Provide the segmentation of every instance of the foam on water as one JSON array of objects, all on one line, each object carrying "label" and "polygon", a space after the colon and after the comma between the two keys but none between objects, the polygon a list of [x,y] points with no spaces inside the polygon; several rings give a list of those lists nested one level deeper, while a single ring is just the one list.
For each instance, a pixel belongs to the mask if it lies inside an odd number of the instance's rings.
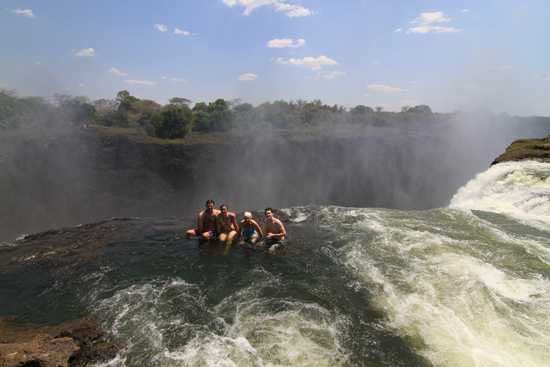
[{"label": "foam on water", "polygon": [[289,216],[289,220],[294,223],[299,223],[303,222],[307,220],[309,215],[308,211],[303,207],[293,207],[291,208],[287,208],[281,209],[282,212]]},{"label": "foam on water", "polygon": [[494,165],[486,171],[479,174],[458,191],[451,200],[450,206],[454,208],[481,210],[505,214],[509,215],[531,225],[544,224],[546,228],[550,227],[550,164],[532,161],[523,161],[519,162],[507,162]]},{"label": "foam on water", "polygon": [[[550,359],[550,267],[525,249],[525,240],[510,236],[497,237],[493,228],[483,221],[468,213],[446,209],[418,212],[366,209],[332,208],[323,208],[323,225],[336,231],[344,245],[339,250],[344,263],[374,295],[376,307],[385,312],[388,326],[404,336],[415,350],[439,366],[547,366]],[[549,249],[550,243],[540,242],[539,246]],[[538,253],[542,258],[547,257],[546,253]],[[527,240],[537,242],[537,236]]]},{"label": "foam on water", "polygon": [[108,366],[289,366],[338,366],[347,359],[339,344],[339,325],[344,319],[316,304],[286,299],[278,299],[261,296],[262,287],[273,286],[277,279],[259,273],[257,282],[252,286],[243,288],[215,305],[209,305],[200,287],[181,280],[160,280],[129,287],[100,302],[95,311],[98,316],[111,331],[114,336],[126,341],[128,347]]}]

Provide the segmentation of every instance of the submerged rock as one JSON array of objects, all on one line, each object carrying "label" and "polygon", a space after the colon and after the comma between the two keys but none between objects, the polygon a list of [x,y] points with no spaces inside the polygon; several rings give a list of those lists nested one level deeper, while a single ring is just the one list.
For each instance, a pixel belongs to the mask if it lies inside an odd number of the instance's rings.
[{"label": "submerged rock", "polygon": [[505,152],[495,159],[492,163],[492,165],[508,161],[535,160],[545,162],[550,162],[550,135],[545,138],[539,139],[522,139],[514,141],[506,150]]}]

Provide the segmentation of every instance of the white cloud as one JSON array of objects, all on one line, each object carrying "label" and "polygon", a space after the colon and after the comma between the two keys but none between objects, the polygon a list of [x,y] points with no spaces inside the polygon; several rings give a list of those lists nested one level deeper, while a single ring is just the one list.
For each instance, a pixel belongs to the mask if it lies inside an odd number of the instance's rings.
[{"label": "white cloud", "polygon": [[407,29],[407,34],[415,33],[416,34],[441,33],[453,33],[460,32],[463,30],[461,29],[450,26],[444,26],[440,24],[451,22],[451,18],[447,17],[443,12],[439,11],[435,11],[433,12],[426,12],[422,13],[416,18],[410,22],[414,26]]},{"label": "white cloud", "polygon": [[331,66],[338,65],[338,62],[324,55],[321,55],[317,57],[305,57],[300,59],[292,58],[288,59],[278,58],[274,61],[279,64],[299,66],[310,68],[312,70],[320,70],[324,66]]},{"label": "white cloud", "polygon": [[288,17],[304,17],[312,15],[313,13],[312,11],[302,6],[298,5],[285,3],[283,2],[277,1],[274,5],[276,11],[285,13]]},{"label": "white cloud", "polygon": [[318,80],[332,80],[344,77],[348,74],[347,73],[342,71],[321,71],[316,75],[315,79]]},{"label": "white cloud", "polygon": [[399,93],[405,91],[404,89],[398,87],[382,84],[368,84],[366,89],[370,92],[375,93],[386,93],[384,94]]},{"label": "white cloud", "polygon": [[393,31],[396,33],[401,33],[403,30],[403,28],[398,28]]},{"label": "white cloud", "polygon": [[251,73],[243,73],[245,74],[241,74],[238,78],[239,81],[253,81],[257,79],[258,77],[258,75]]},{"label": "white cloud", "polygon": [[420,14],[420,16],[411,21],[412,24],[429,25],[430,25],[449,22],[452,20],[451,19],[445,16],[443,12],[439,11],[434,11],[436,12],[425,12]]},{"label": "white cloud", "polygon": [[470,11],[470,9],[461,9],[460,12],[463,13],[469,13]]},{"label": "white cloud", "polygon": [[264,6],[268,6],[274,9],[275,11],[284,13],[288,17],[303,17],[312,15],[314,13],[310,10],[300,5],[292,4],[286,1],[280,0],[222,0],[224,4],[230,7],[239,6],[244,8],[243,14],[247,16],[251,14],[256,9]]},{"label": "white cloud", "polygon": [[155,23],[154,28],[160,32],[164,32],[163,33],[168,31],[168,27],[166,25],[162,24],[156,24]]},{"label": "white cloud", "polygon": [[125,80],[125,83],[133,85],[153,86],[155,86],[157,83],[153,81],[141,80]]},{"label": "white cloud", "polygon": [[463,30],[462,29],[451,27],[440,26],[426,25],[427,26],[422,26],[412,27],[407,30],[407,33],[425,34],[430,33],[455,33],[460,32]]},{"label": "white cloud", "polygon": [[184,30],[181,29],[177,27],[175,27],[173,32],[175,35],[186,36],[191,36],[192,34],[191,32]]},{"label": "white cloud", "polygon": [[94,57],[95,55],[95,49],[93,48],[85,48],[83,49],[82,49],[74,51],[74,55],[78,57]]},{"label": "white cloud", "polygon": [[20,8],[12,10],[12,13],[17,14],[15,15],[29,18],[36,18],[35,14],[34,14],[32,9],[21,9]]},{"label": "white cloud", "polygon": [[297,39],[295,40],[286,38],[284,39],[275,39],[271,40],[267,43],[267,47],[270,48],[299,48],[305,46],[306,42],[304,39]]},{"label": "white cloud", "polygon": [[114,67],[111,67],[108,72],[119,77],[129,76],[128,75],[128,73],[122,71]]}]

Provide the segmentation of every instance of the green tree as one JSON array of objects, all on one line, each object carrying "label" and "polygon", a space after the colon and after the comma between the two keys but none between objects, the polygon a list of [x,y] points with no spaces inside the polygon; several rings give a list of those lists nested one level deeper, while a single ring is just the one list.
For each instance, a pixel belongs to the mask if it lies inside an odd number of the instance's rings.
[{"label": "green tree", "polygon": [[233,125],[233,115],[228,102],[223,99],[218,99],[213,102],[211,102],[207,105],[203,102],[196,103],[192,110],[194,115],[195,126],[195,130],[203,132],[226,131],[230,129]]},{"label": "green tree", "polygon": [[208,106],[205,102],[200,102],[195,104],[192,110],[194,118],[194,128],[196,131],[205,132],[210,131],[210,116]]},{"label": "green tree", "polygon": [[182,105],[189,106],[189,105],[192,101],[188,99],[180,97],[173,97],[169,100],[169,104],[178,105]]},{"label": "green tree", "polygon": [[212,103],[209,103],[208,108],[210,123],[209,123],[211,131],[225,131],[229,130],[232,126],[233,121],[232,117],[232,113],[227,102],[223,99],[218,99]]},{"label": "green tree", "polygon": [[168,104],[159,111],[155,112],[151,119],[154,127],[156,136],[165,139],[170,139],[183,138],[191,131],[193,123],[193,114],[187,105]]},{"label": "green tree", "polygon": [[413,107],[409,107],[407,111],[405,111],[411,113],[426,114],[432,114],[432,112],[431,108],[427,105],[417,105]]}]

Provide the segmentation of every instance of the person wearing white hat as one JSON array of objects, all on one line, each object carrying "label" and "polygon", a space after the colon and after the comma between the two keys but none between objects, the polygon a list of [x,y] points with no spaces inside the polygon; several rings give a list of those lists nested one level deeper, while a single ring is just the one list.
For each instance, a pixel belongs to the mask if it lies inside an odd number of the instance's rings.
[{"label": "person wearing white hat", "polygon": [[247,210],[244,214],[244,219],[240,222],[241,226],[241,244],[248,241],[251,245],[255,245],[257,241],[263,237],[263,233],[261,228],[259,224],[252,218],[252,213]]}]

